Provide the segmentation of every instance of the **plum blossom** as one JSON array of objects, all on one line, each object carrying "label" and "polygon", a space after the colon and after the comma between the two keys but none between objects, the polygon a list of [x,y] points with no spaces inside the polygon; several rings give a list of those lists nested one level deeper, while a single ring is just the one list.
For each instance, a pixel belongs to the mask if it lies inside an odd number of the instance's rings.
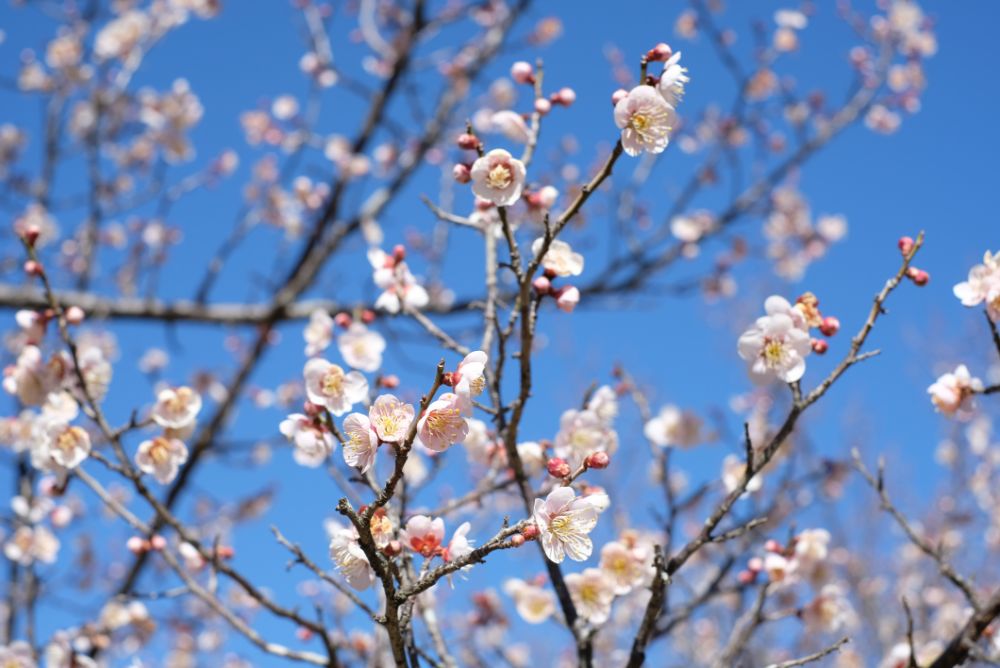
[{"label": "plum blossom", "polygon": [[797,575],[797,563],[794,559],[790,559],[781,554],[770,552],[764,557],[763,568],[767,575],[770,582],[777,584],[788,584],[794,581]]},{"label": "plum blossom", "polygon": [[622,595],[627,593],[642,583],[648,572],[647,566],[649,554],[645,549],[630,547],[623,542],[614,541],[604,544],[601,550],[600,567],[611,580],[615,594]]},{"label": "plum blossom", "polygon": [[969,272],[967,280],[954,286],[953,292],[965,307],[973,307],[985,302],[988,314],[994,322],[1000,321],[1000,251],[995,254],[988,251],[984,255],[983,263],[975,265]]},{"label": "plum blossom", "polygon": [[665,62],[657,88],[664,99],[670,106],[675,108],[682,99],[685,91],[685,86],[690,80],[687,74],[687,69],[679,64],[681,57],[681,52],[676,52]]},{"label": "plum blossom", "polygon": [[294,444],[293,458],[298,464],[312,468],[320,467],[334,449],[334,443],[332,435],[325,425],[303,414],[291,414],[279,424],[279,432]]},{"label": "plum blossom", "polygon": [[540,624],[547,620],[556,611],[556,602],[553,593],[547,588],[516,578],[506,580],[503,586],[504,592],[513,598],[517,612],[528,624]]},{"label": "plum blossom", "polygon": [[442,558],[447,562],[463,558],[474,550],[472,546],[473,541],[467,537],[472,525],[468,522],[464,522],[456,530],[442,554]]},{"label": "plum blossom", "polygon": [[777,379],[790,384],[802,378],[805,371],[805,358],[811,351],[811,344],[804,316],[781,297],[771,296],[765,303],[766,315],[760,318],[739,337],[738,350],[740,357],[746,361],[751,378],[755,383],[762,383]]},{"label": "plum blossom", "polygon": [[19,355],[15,364],[6,368],[4,372],[3,386],[8,393],[17,397],[23,404],[34,406],[42,404],[50,392],[55,389],[57,382],[53,375],[51,365],[46,365],[39,348],[32,345],[26,345]]},{"label": "plum blossom", "polygon": [[344,333],[337,338],[338,349],[348,365],[363,372],[371,373],[377,371],[382,363],[382,355],[386,347],[385,339],[376,331],[370,329],[360,322],[353,322]]},{"label": "plum blossom", "polygon": [[602,624],[608,620],[615,594],[615,586],[604,570],[597,568],[589,568],[580,573],[571,573],[565,576],[565,581],[578,613],[590,623],[596,625]]},{"label": "plum blossom", "polygon": [[404,529],[400,532],[400,540],[405,547],[427,558],[438,555],[441,551],[444,538],[444,520],[440,518],[434,518],[424,515],[417,515],[410,518],[407,522]]},{"label": "plum blossom", "polygon": [[853,609],[842,588],[836,584],[826,584],[820,591],[814,599],[802,609],[802,619],[808,628],[830,633],[835,632],[845,627],[852,621]]},{"label": "plum blossom", "polygon": [[625,152],[631,156],[636,156],[643,152],[660,153],[667,147],[675,116],[674,108],[668,103],[656,88],[646,85],[641,85],[634,88],[616,104],[614,111],[615,124],[621,129],[621,141]]},{"label": "plum blossom", "polygon": [[157,481],[162,484],[167,484],[173,481],[177,475],[180,466],[188,460],[188,450],[184,443],[179,439],[163,436],[144,441],[139,446],[135,458],[136,464],[141,471],[154,476]]},{"label": "plum blossom", "polygon": [[349,411],[353,405],[362,401],[368,396],[368,383],[362,374],[356,371],[345,372],[342,367],[323,359],[315,358],[306,362],[304,372],[307,398],[314,404],[326,407],[334,416],[339,416]]},{"label": "plum blossom", "polygon": [[160,427],[179,430],[193,425],[196,418],[202,407],[202,396],[188,386],[163,389],[157,396],[157,401],[152,410],[151,417]]},{"label": "plum blossom", "polygon": [[[740,487],[745,479],[746,464],[735,455],[726,455],[723,461],[721,478],[724,487],[727,493],[731,493]],[[751,478],[746,484],[745,489],[746,493],[752,493],[758,491],[761,487],[763,483],[762,476],[758,473]]]},{"label": "plum blossom", "polygon": [[472,399],[482,393],[485,387],[485,372],[488,359],[487,354],[482,351],[473,351],[464,357],[451,377],[451,381],[454,386],[456,395],[459,397],[463,414],[470,416],[472,407]]},{"label": "plum blossom", "polygon": [[501,133],[512,141],[524,144],[529,142],[532,134],[530,129],[521,114],[510,110],[503,110],[494,113],[490,119],[490,124],[493,130]]},{"label": "plum blossom", "polygon": [[373,279],[376,286],[384,290],[375,301],[375,308],[394,314],[406,309],[421,309],[429,303],[428,293],[417,281],[404,261],[386,253],[378,248],[373,248],[368,251],[368,259],[374,270]]},{"label": "plum blossom", "polygon": [[418,435],[424,446],[436,452],[442,452],[455,443],[463,441],[468,433],[468,425],[463,415],[463,403],[459,395],[452,393],[444,393],[438,399],[431,403],[418,421]]},{"label": "plum blossom", "polygon": [[598,511],[592,503],[583,498],[578,498],[571,487],[559,487],[548,494],[545,500],[535,499],[533,516],[540,533],[541,542],[546,555],[552,562],[561,563],[567,555],[574,561],[582,561],[588,558],[594,548],[588,534],[596,527]]},{"label": "plum blossom", "polygon": [[374,583],[375,575],[358,541],[359,536],[354,526],[342,527],[331,521],[328,526],[331,537],[329,549],[331,558],[335,564],[338,571],[348,582],[351,587],[357,590],[365,590]]},{"label": "plum blossom", "polygon": [[644,434],[649,441],[658,446],[664,447],[673,446],[685,448],[698,444],[702,439],[702,421],[697,415],[689,411],[684,411],[673,405],[667,405],[662,408],[657,416],[648,421],[644,427]]},{"label": "plum blossom", "polygon": [[365,474],[374,464],[379,443],[379,439],[374,430],[368,416],[360,413],[352,413],[344,419],[343,429],[346,440],[343,446],[343,456],[346,463],[350,466],[358,468]]},{"label": "plum blossom", "polygon": [[50,422],[44,429],[42,437],[49,457],[57,466],[66,469],[73,469],[85,460],[91,451],[91,441],[89,435],[83,428],[59,422]]},{"label": "plum blossom", "polygon": [[601,451],[612,454],[617,450],[618,442],[617,433],[593,411],[570,409],[563,413],[560,422],[560,429],[555,438],[555,453],[573,463],[578,463],[594,452]]},{"label": "plum blossom", "polygon": [[306,342],[305,355],[311,357],[320,354],[329,346],[332,341],[334,326],[334,321],[324,309],[317,309],[311,313],[309,322],[304,330],[303,335]]},{"label": "plum blossom", "polygon": [[975,409],[974,398],[975,394],[983,391],[984,387],[983,382],[978,378],[972,376],[964,364],[956,367],[954,371],[941,375],[927,390],[931,397],[932,402],[938,411],[948,416],[967,417]]},{"label": "plum blossom", "polygon": [[393,537],[394,529],[392,521],[384,507],[377,508],[371,519],[371,531],[374,543],[380,549],[384,549],[391,541]]},{"label": "plum blossom", "polygon": [[[541,261],[542,267],[551,274],[557,276],[576,276],[582,274],[584,267],[584,257],[579,253],[574,252],[569,244],[557,239],[552,240]],[[541,253],[545,243],[544,238],[538,237],[532,244],[532,252],[536,258]]]},{"label": "plum blossom", "polygon": [[60,542],[51,531],[44,526],[39,525],[34,527],[26,526],[20,526],[4,545],[4,555],[10,560],[25,566],[31,565],[35,561],[51,564],[55,562],[60,546]]},{"label": "plum blossom", "polygon": [[408,430],[413,421],[415,411],[412,405],[403,403],[393,395],[389,394],[379,395],[369,410],[369,419],[379,439],[384,442],[399,443],[405,439]]},{"label": "plum blossom", "polygon": [[95,39],[94,46],[95,55],[102,60],[106,60],[115,58],[124,60],[150,32],[151,22],[147,14],[138,10],[129,10],[107,24],[99,31]]},{"label": "plum blossom", "polygon": [[[0,646],[0,666],[7,668],[36,668],[37,664],[34,657],[34,651],[30,644],[24,641],[14,641],[8,645]],[[47,665],[53,665],[52,662],[47,660]]]},{"label": "plum blossom", "polygon": [[591,411],[601,420],[610,425],[613,420],[617,417],[619,409],[618,404],[618,396],[615,390],[606,384],[598,388],[594,392],[587,404],[587,410]]},{"label": "plum blossom", "polygon": [[526,176],[526,166],[504,149],[494,149],[477,159],[473,164],[471,170],[471,185],[473,193],[482,199],[487,200],[498,206],[508,206],[517,202],[521,196]]}]

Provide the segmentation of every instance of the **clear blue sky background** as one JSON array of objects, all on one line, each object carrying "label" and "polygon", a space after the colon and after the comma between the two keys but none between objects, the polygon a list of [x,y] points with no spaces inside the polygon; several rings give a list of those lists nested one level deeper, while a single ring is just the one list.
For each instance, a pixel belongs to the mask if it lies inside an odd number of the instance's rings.
[{"label": "clear blue sky background", "polygon": [[[840,356],[868,310],[871,297],[898,264],[897,237],[926,229],[928,242],[917,263],[933,276],[922,291],[906,285],[894,297],[870,344],[885,351],[879,358],[852,370],[806,421],[815,449],[838,457],[859,442],[871,459],[878,451],[888,456],[890,475],[917,513],[942,475],[933,462],[933,450],[946,428],[927,402],[925,388],[942,369],[963,360],[984,375],[991,350],[980,313],[962,308],[950,291],[987,248],[1000,246],[994,206],[1000,133],[994,118],[997,94],[987,74],[1000,8],[993,3],[934,3],[926,8],[938,20],[939,54],[926,65],[929,84],[922,110],[888,138],[853,128],[810,162],[799,181],[815,212],[844,213],[850,225],[849,237],[810,269],[801,284],[785,285],[758,262],[739,270],[740,291],[734,301],[708,307],[695,298],[649,298],[640,310],[581,310],[569,316],[546,309],[541,327],[550,344],[543,355],[523,436],[532,439],[554,437],[560,411],[575,405],[590,382],[607,380],[613,363],[622,363],[650,390],[654,405],[671,402],[706,413],[719,408],[737,431],[741,418],[727,409],[729,398],[751,387],[735,351],[735,338],[771,291],[793,297],[807,288],[819,294],[825,311],[839,316],[846,332],[834,339],[828,359],[810,358],[805,384],[811,387]],[[186,77],[207,111],[192,135],[201,162],[232,146],[244,157],[236,175],[217,188],[190,197],[175,208],[169,222],[181,228],[186,239],[165,270],[164,295],[187,298],[220,239],[231,229],[251,164],[262,153],[245,150],[238,114],[277,94],[303,94],[306,84],[296,67],[303,49],[298,22],[287,2],[230,2],[217,20],[186,25],[150,56],[135,83],[165,89],[176,76]],[[523,51],[502,58],[490,72],[501,77],[515,58],[545,57],[547,83],[577,89],[577,105],[554,113],[543,143],[543,153],[562,134],[575,134],[580,142],[579,165],[586,170],[599,146],[616,138],[608,98],[615,85],[602,53],[603,45],[618,45],[633,61],[649,46],[666,39],[682,50],[693,81],[680,113],[692,114],[710,100],[728,106],[733,86],[703,39],[681,44],[671,32],[682,3],[626,1],[588,4],[562,1],[534,10],[534,17],[557,13],[565,23],[565,36],[543,52]],[[320,521],[332,512],[339,494],[322,472],[296,467],[286,451],[279,451],[262,471],[230,471],[217,463],[204,467],[196,478],[197,490],[217,499],[233,499],[272,483],[279,489],[278,501],[265,518],[236,532],[237,566],[270,586],[288,603],[301,573],[283,574],[285,555],[266,528],[274,522],[322,563],[327,545]],[[223,330],[183,324],[170,333],[143,325],[115,326],[123,352],[108,407],[116,420],[124,420],[137,401],[151,401],[151,387],[136,373],[134,361],[150,346],[174,346],[167,379],[185,382],[193,364],[226,374],[232,367],[222,348]],[[819,2],[819,12],[803,35],[804,52],[787,57],[783,67],[808,88],[823,87],[836,99],[847,87],[846,50],[855,43],[833,14],[833,3]],[[635,481],[645,480],[648,457],[636,414],[629,408],[619,420],[622,465],[594,478],[609,488],[618,511],[633,503],[633,522],[650,524]],[[8,40],[0,46],[0,72],[11,77],[21,48],[43,48],[54,27],[34,9],[16,10],[3,3],[0,22]],[[271,267],[277,233],[263,229],[234,259],[214,297],[228,300],[263,297],[260,288],[246,282],[249,267]],[[417,179],[381,220],[390,244],[402,241],[407,229],[429,230],[433,220],[415,198],[438,191],[438,172],[431,167]],[[303,362],[300,324],[284,328],[283,344],[269,352],[253,383],[270,388],[297,375]],[[460,582],[451,596],[464,607],[472,590],[499,581],[498,574],[531,574],[542,571],[536,550],[498,556],[468,582]],[[359,240],[349,247],[355,258],[326,272],[313,294],[353,300],[370,280]],[[644,194],[661,217],[692,163],[675,146],[664,154]],[[387,357],[385,370],[399,372],[413,396],[425,386],[438,355],[429,345],[410,343]],[[0,120],[27,126],[32,136],[28,161],[37,161],[39,107],[5,91],[0,92]],[[740,444],[722,443],[683,453],[675,460],[696,479],[717,476],[722,457]],[[334,89],[328,96],[318,129],[348,134],[358,121],[354,100]],[[273,437],[282,414],[243,407],[230,434],[242,438]],[[792,3],[742,3],[726,16],[745,38],[750,16],[770,21],[773,10]],[[476,257],[450,262],[446,273],[461,296],[481,274]],[[460,464],[423,499],[429,504],[466,484]],[[340,62],[355,70],[359,49],[344,42],[341,29],[334,44]],[[79,616],[47,610],[42,622],[47,629],[83,621]],[[594,215],[579,244],[603,239],[601,216]],[[290,639],[290,628],[260,615],[260,629]],[[485,539],[497,524],[497,518],[475,524],[475,537]],[[60,219],[65,230],[83,219],[80,211]],[[127,534],[115,528],[107,542],[118,548]],[[471,236],[458,234],[456,249],[470,248]],[[68,192],[79,177],[69,171],[62,178]],[[57,577],[72,577],[71,565],[57,566]],[[756,239],[756,222],[740,224]],[[271,664],[249,649],[256,665]],[[711,207],[720,201],[709,197],[698,204]]]}]

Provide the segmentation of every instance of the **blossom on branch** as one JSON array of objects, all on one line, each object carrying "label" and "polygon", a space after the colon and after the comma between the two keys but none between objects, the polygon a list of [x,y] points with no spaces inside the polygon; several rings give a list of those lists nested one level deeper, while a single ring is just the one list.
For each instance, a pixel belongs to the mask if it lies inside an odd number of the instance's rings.
[{"label": "blossom on branch", "polygon": [[589,557],[593,549],[593,544],[588,535],[597,524],[598,509],[584,498],[578,498],[572,488],[567,486],[558,488],[549,493],[545,500],[535,499],[533,516],[540,533],[540,538],[544,552],[551,561],[561,563],[566,556],[575,561],[583,561]]}]

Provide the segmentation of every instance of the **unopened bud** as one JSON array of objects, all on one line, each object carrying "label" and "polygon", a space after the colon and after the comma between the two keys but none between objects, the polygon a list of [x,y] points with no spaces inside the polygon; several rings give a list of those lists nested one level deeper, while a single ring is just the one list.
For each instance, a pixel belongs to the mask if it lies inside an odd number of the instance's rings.
[{"label": "unopened bud", "polygon": [[826,340],[822,339],[811,339],[811,345],[813,352],[821,355],[826,353],[828,351],[829,345]]},{"label": "unopened bud", "polygon": [[34,260],[29,260],[25,262],[23,267],[26,274],[30,276],[41,276],[44,271],[42,265],[38,262]]},{"label": "unopened bud", "polygon": [[305,642],[311,640],[313,636],[313,632],[309,629],[304,627],[299,627],[296,631],[296,635],[299,640]]},{"label": "unopened bud", "polygon": [[74,305],[68,308],[65,313],[65,316],[68,323],[74,325],[79,325],[85,320],[85,314],[83,309]]},{"label": "unopened bud", "polygon": [[369,309],[365,309],[362,313],[361,318],[364,324],[371,324],[376,318],[376,314],[373,310]]},{"label": "unopened bud", "polygon": [[39,226],[35,224],[29,224],[23,234],[23,238],[30,246],[34,246],[41,233]]},{"label": "unopened bud", "polygon": [[829,337],[834,335],[840,330],[840,320],[833,316],[826,316],[822,321],[819,327],[820,332],[825,336]]},{"label": "unopened bud", "polygon": [[559,478],[565,478],[571,474],[571,468],[567,461],[561,458],[556,457],[548,460],[546,467],[549,474],[554,477]]},{"label": "unopened bud", "polygon": [[534,107],[535,111],[541,115],[545,115],[550,112],[552,107],[552,103],[547,99],[543,98],[539,98],[535,100]]},{"label": "unopened bud", "polygon": [[905,256],[909,254],[913,247],[915,242],[912,237],[906,236],[902,236],[898,241],[898,247],[901,253]]},{"label": "unopened bud", "polygon": [[648,51],[646,55],[646,60],[649,62],[659,62],[668,60],[672,55],[672,49],[668,44],[661,42]]},{"label": "unopened bud", "polygon": [[770,539],[765,542],[764,548],[766,551],[774,553],[782,553],[784,550],[780,543],[774,539]]},{"label": "unopened bud", "polygon": [[457,163],[452,167],[452,174],[455,181],[462,184],[468,183],[471,179],[471,171],[468,165]]},{"label": "unopened bud", "polygon": [[555,294],[558,308],[563,311],[569,313],[573,311],[579,302],[580,298],[579,290],[574,286],[564,286]]},{"label": "unopened bud", "polygon": [[612,105],[616,106],[621,100],[628,96],[628,92],[624,89],[618,89],[612,94],[611,99]]},{"label": "unopened bud", "polygon": [[610,462],[609,455],[602,450],[589,454],[585,460],[585,464],[588,468],[595,469],[603,469],[607,468]]},{"label": "unopened bud", "polygon": [[405,260],[406,252],[405,246],[401,244],[394,245],[392,256],[396,263],[402,262]]},{"label": "unopened bud", "polygon": [[465,150],[475,150],[480,145],[480,141],[475,135],[468,133],[463,133],[457,138],[456,142],[459,147]]},{"label": "unopened bud", "polygon": [[126,541],[126,546],[129,551],[136,555],[144,553],[148,550],[148,542],[139,536],[132,536]]},{"label": "unopened bud", "polygon": [[925,286],[929,281],[929,275],[926,271],[912,267],[910,267],[907,272],[907,276],[918,286]]},{"label": "unopened bud", "polygon": [[152,550],[160,551],[164,549],[167,545],[167,540],[161,535],[157,534],[152,536],[149,542],[150,546]]},{"label": "unopened bud", "polygon": [[763,570],[764,566],[763,560],[758,557],[754,557],[749,559],[747,565],[747,569],[753,572],[759,572]]},{"label": "unopened bud", "polygon": [[390,375],[382,376],[379,380],[379,384],[383,387],[389,389],[394,389],[398,387],[400,383],[400,379],[395,374],[388,374]]},{"label": "unopened bud", "polygon": [[525,61],[518,61],[512,65],[510,73],[511,78],[518,84],[533,84],[535,79],[532,65]]},{"label": "unopened bud", "polygon": [[542,295],[548,294],[551,290],[551,283],[550,279],[544,276],[539,276],[532,281],[532,285],[537,294]]},{"label": "unopened bud", "polygon": [[525,537],[522,534],[518,533],[511,536],[511,542],[514,547],[519,547],[525,543],[526,541]]},{"label": "unopened bud", "polygon": [[389,556],[396,556],[402,552],[402,547],[401,543],[397,540],[391,540],[382,551]]},{"label": "unopened bud", "polygon": [[552,95],[551,98],[552,103],[568,107],[574,103],[576,99],[576,93],[572,88],[564,87]]},{"label": "unopened bud", "polygon": [[350,327],[353,321],[353,320],[350,314],[346,312],[339,312],[334,317],[334,324],[339,327],[346,329]]},{"label": "unopened bud", "polygon": [[738,573],[737,578],[739,583],[745,585],[751,584],[755,581],[756,577],[756,573],[747,570],[743,570]]},{"label": "unopened bud", "polygon": [[226,545],[218,547],[216,552],[217,556],[223,559],[231,559],[235,554],[235,549],[231,546],[224,546]]},{"label": "unopened bud", "polygon": [[530,524],[521,531],[521,535],[527,540],[533,540],[538,537],[540,532],[536,524]]}]

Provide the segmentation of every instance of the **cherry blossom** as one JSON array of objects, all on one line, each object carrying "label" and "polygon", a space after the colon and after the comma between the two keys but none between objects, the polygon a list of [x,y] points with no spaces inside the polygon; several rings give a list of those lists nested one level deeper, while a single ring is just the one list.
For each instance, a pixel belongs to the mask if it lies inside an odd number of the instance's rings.
[{"label": "cherry blossom", "polygon": [[334,415],[339,416],[349,411],[354,404],[364,401],[368,395],[368,382],[362,374],[356,371],[345,372],[343,368],[324,359],[315,358],[305,362],[304,373],[307,398],[314,404],[324,407]]},{"label": "cherry blossom", "polygon": [[305,354],[310,357],[320,354],[329,346],[332,341],[334,325],[334,321],[327,312],[321,309],[317,309],[311,313],[309,321],[303,333],[306,343]]},{"label": "cherry blossom", "polygon": [[941,375],[927,390],[936,409],[943,414],[949,416],[968,417],[975,408],[974,399],[975,394],[983,391],[984,387],[983,382],[978,378],[972,376],[965,365],[961,364],[956,367],[954,371]]},{"label": "cherry blossom", "polygon": [[811,351],[810,336],[804,328],[804,317],[783,298],[773,296],[764,303],[767,315],[760,318],[740,336],[738,343],[739,356],[748,363],[748,369],[752,380],[757,383],[764,383],[775,379],[790,383],[800,380],[805,371],[805,358]]},{"label": "cherry blossom", "polygon": [[658,415],[647,422],[644,427],[644,435],[654,444],[662,447],[675,446],[684,448],[696,445],[703,440],[701,419],[692,412],[684,411],[673,405],[667,405],[662,407]]},{"label": "cherry blossom", "polygon": [[334,448],[333,436],[328,428],[320,422],[303,414],[291,414],[279,424],[279,432],[294,444],[293,458],[298,464],[312,468],[322,466]]},{"label": "cherry blossom", "polygon": [[594,547],[588,534],[596,527],[598,512],[594,505],[583,498],[578,498],[571,487],[559,487],[548,494],[545,500],[535,499],[533,516],[539,531],[544,552],[551,561],[561,563],[567,555],[574,561],[583,561],[589,557]]},{"label": "cherry blossom", "polygon": [[188,386],[162,389],[157,396],[157,401],[151,413],[152,419],[161,427],[173,429],[182,429],[194,424],[196,418],[202,407],[202,396]]},{"label": "cherry blossom", "polygon": [[375,301],[375,308],[394,314],[406,308],[419,310],[427,305],[429,301],[428,293],[417,281],[405,262],[394,257],[377,248],[373,248],[368,251],[368,259],[374,270],[373,279],[377,287],[384,290]]},{"label": "cherry blossom", "polygon": [[399,443],[404,440],[413,421],[415,412],[412,405],[403,403],[392,394],[384,394],[376,398],[369,411],[369,419],[379,439],[384,442]]},{"label": "cherry blossom", "polygon": [[338,349],[345,361],[349,366],[364,372],[371,373],[376,371],[382,366],[382,356],[386,346],[385,340],[377,331],[370,329],[360,322],[353,322],[337,339]]},{"label": "cherry blossom", "polygon": [[368,416],[360,413],[351,413],[344,420],[343,429],[346,440],[343,445],[343,455],[345,462],[349,465],[360,469],[362,473],[367,472],[374,464],[379,443],[379,439]]},{"label": "cherry blossom", "polygon": [[596,568],[589,568],[580,573],[571,573],[565,576],[565,581],[578,613],[591,624],[598,625],[608,620],[615,594],[615,586],[604,570]]},{"label": "cherry blossom", "polygon": [[503,586],[504,592],[513,598],[517,612],[525,621],[531,624],[539,624],[544,622],[554,614],[556,609],[556,602],[554,594],[547,588],[515,578],[511,578],[505,581]]},{"label": "cherry blossom", "polygon": [[463,441],[468,433],[468,425],[463,415],[463,402],[459,395],[452,393],[444,393],[436,400],[430,404],[418,421],[418,433],[421,443],[432,451],[442,452],[447,449],[453,444]]},{"label": "cherry blossom", "polygon": [[338,571],[347,581],[350,586],[357,590],[365,590],[375,582],[375,574],[368,561],[359,543],[357,530],[353,526],[343,527],[330,521],[328,528],[331,538],[329,547],[330,555]]},{"label": "cherry blossom", "polygon": [[73,426],[58,422],[51,422],[44,429],[44,440],[49,457],[57,466],[67,469],[74,469],[87,458],[91,450],[91,441],[87,432],[79,426]]},{"label": "cherry blossom", "polygon": [[510,206],[520,199],[526,176],[526,166],[504,149],[493,149],[474,162],[470,173],[472,190],[475,195],[498,206]]},{"label": "cherry blossom", "polygon": [[425,515],[417,515],[410,518],[407,522],[404,529],[400,532],[400,541],[409,549],[427,558],[435,556],[441,552],[445,529],[443,519],[430,517]]},{"label": "cherry blossom", "polygon": [[141,442],[135,457],[136,464],[141,471],[154,476],[159,483],[167,484],[173,481],[177,474],[180,466],[188,460],[188,449],[182,441],[176,438],[159,437]]},{"label": "cherry blossom", "polygon": [[[582,274],[584,267],[584,258],[581,254],[574,252],[569,244],[563,241],[556,239],[551,241],[541,261],[542,266],[546,271],[555,276],[576,276]],[[536,258],[545,246],[545,239],[539,236],[532,244],[532,252]]]},{"label": "cherry blossom", "polygon": [[615,124],[621,129],[621,143],[627,155],[636,156],[643,152],[660,153],[665,150],[669,142],[669,136],[673,127],[675,115],[674,109],[663,97],[656,88],[646,85],[641,85],[634,88],[616,104],[614,111]]},{"label": "cherry blossom", "polygon": [[954,293],[964,306],[973,307],[985,302],[990,318],[995,322],[1000,321],[1000,252],[993,254],[988,251],[984,255],[983,263],[975,265],[969,272],[967,280],[954,286]]}]

